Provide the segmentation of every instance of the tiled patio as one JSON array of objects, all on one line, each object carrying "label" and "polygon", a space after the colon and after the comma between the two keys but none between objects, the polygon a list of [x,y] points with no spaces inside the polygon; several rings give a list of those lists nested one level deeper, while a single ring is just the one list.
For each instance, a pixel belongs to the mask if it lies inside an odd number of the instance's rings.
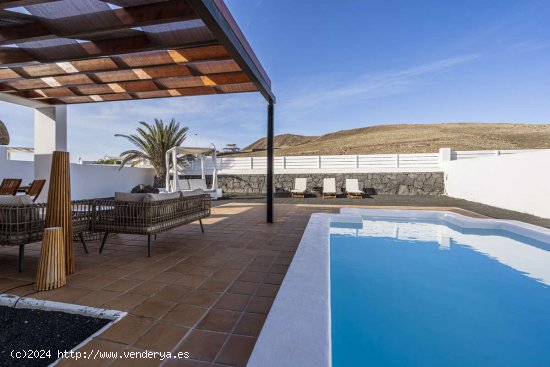
[{"label": "tiled patio", "polygon": [[[85,346],[84,350],[121,351],[127,350],[174,351],[190,352],[190,360],[164,361],[165,366],[242,366],[246,363],[306,225],[311,212],[335,212],[337,208],[300,207],[292,205],[281,205],[276,208],[277,222],[271,225],[265,223],[265,206],[256,204],[231,204],[213,209],[211,217],[204,221],[206,234],[202,234],[198,224],[191,224],[158,236],[153,245],[153,257],[146,258],[146,237],[119,235],[109,240],[102,255],[98,254],[99,242],[89,243],[90,254],[85,254],[79,243],[75,243],[77,272],[69,277],[67,286],[57,290],[33,294],[33,287],[29,285],[12,290],[7,293],[70,303],[126,311],[130,314]],[[34,281],[39,244],[27,246],[24,273],[17,273],[17,248],[0,248],[0,292]],[[121,359],[117,360],[73,361],[67,360],[62,365],[127,366],[156,365],[162,363],[157,359],[141,360]]]},{"label": "tiled patio", "polygon": [[206,233],[202,234],[198,224],[191,224],[158,236],[153,245],[153,257],[146,257],[146,237],[118,235],[109,240],[102,255],[98,254],[99,242],[89,243],[90,254],[85,254],[80,244],[76,243],[76,273],[69,277],[67,286],[53,291],[34,293],[32,285],[25,285],[34,281],[39,245],[28,246],[24,273],[17,273],[17,248],[0,248],[0,293],[20,285],[7,293],[90,306],[126,311],[130,314],[85,346],[82,350],[186,352],[191,356],[186,360],[131,359],[80,361],[65,360],[61,365],[126,366],[245,366],[311,214],[315,212],[337,212],[340,207],[281,204],[276,207],[276,223],[269,225],[265,223],[265,206],[259,204],[231,203],[213,208],[211,217],[204,221]]}]

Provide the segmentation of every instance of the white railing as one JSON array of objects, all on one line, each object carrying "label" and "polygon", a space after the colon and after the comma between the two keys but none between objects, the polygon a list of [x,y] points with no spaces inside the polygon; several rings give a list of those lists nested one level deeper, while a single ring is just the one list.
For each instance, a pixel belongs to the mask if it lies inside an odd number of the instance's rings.
[{"label": "white railing", "polygon": [[[353,155],[318,156],[291,156],[275,157],[274,162],[275,173],[358,173],[381,172],[435,172],[444,170],[442,163],[446,161],[514,154],[528,152],[534,150],[503,150],[481,151],[452,151],[447,148],[443,148],[437,153],[399,154]],[[218,174],[265,174],[267,167],[267,157],[218,157]],[[197,175],[201,173],[200,162],[195,160],[185,171],[187,175]],[[206,172],[211,172],[213,168],[211,160],[206,160]]]},{"label": "white railing", "polygon": [[520,153],[533,152],[540,151],[540,149],[533,149],[529,150],[495,150],[473,151],[451,151],[451,160],[469,159],[494,156],[515,154]]}]

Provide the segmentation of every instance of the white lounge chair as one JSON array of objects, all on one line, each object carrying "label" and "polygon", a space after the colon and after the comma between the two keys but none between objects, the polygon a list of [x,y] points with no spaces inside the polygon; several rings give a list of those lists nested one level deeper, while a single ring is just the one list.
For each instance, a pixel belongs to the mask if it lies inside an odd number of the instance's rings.
[{"label": "white lounge chair", "polygon": [[323,181],[323,198],[336,198],[336,183],[335,178],[324,178]]},{"label": "white lounge chair", "polygon": [[358,179],[346,179],[346,185],[345,183],[346,192],[346,196],[349,198],[362,198],[363,196],[363,191],[359,189]]},{"label": "white lounge chair", "polygon": [[296,178],[295,181],[295,186],[293,190],[291,192],[293,198],[298,197],[304,198],[307,190],[307,178]]}]

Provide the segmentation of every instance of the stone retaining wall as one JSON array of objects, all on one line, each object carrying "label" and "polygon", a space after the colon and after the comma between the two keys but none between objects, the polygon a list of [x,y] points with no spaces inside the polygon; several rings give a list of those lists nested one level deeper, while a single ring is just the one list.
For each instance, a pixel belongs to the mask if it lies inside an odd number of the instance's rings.
[{"label": "stone retaining wall", "polygon": [[[302,177],[308,177],[308,189],[313,190],[317,187],[322,187],[323,179],[332,177],[336,178],[336,188],[343,191],[346,178],[355,178],[359,179],[359,187],[367,190],[375,194],[420,195],[442,195],[444,192],[444,180],[442,172],[418,172],[414,173],[375,173],[353,174],[279,174],[275,175],[274,182],[276,192],[288,192],[294,188],[295,178]],[[218,175],[219,185],[225,193],[258,194],[266,192],[266,175]]]}]

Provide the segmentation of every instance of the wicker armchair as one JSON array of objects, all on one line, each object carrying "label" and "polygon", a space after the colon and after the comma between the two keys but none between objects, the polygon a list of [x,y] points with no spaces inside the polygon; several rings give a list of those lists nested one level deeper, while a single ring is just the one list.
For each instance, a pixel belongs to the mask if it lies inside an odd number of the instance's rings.
[{"label": "wicker armchair", "polygon": [[87,254],[88,251],[84,235],[92,232],[93,215],[94,205],[94,200],[79,200],[77,201],[72,201],[72,214],[73,232],[75,239],[78,238],[82,244],[84,249]]},{"label": "wicker armchair", "polygon": [[19,271],[23,271],[24,245],[40,241],[42,237],[46,207],[46,204],[14,205],[6,204],[8,205],[0,205],[0,246],[19,246]]},{"label": "wicker armchair", "polygon": [[196,195],[171,199],[148,202],[119,201],[112,199],[95,201],[93,218],[94,216],[93,228],[94,232],[104,232],[100,253],[102,252],[109,234],[113,233],[147,235],[148,239],[148,256],[151,257],[151,236],[195,221],[199,221],[203,234],[204,230],[201,219],[210,216],[211,200],[209,195]]},{"label": "wicker armchair", "polygon": [[[19,246],[19,271],[23,271],[24,249],[25,245],[41,241],[45,224],[46,210],[46,204],[6,205],[0,203],[0,246]],[[87,254],[88,252],[84,239],[83,234],[91,231],[93,202],[88,200],[72,201],[73,211],[73,225],[75,236],[79,237]]]}]

